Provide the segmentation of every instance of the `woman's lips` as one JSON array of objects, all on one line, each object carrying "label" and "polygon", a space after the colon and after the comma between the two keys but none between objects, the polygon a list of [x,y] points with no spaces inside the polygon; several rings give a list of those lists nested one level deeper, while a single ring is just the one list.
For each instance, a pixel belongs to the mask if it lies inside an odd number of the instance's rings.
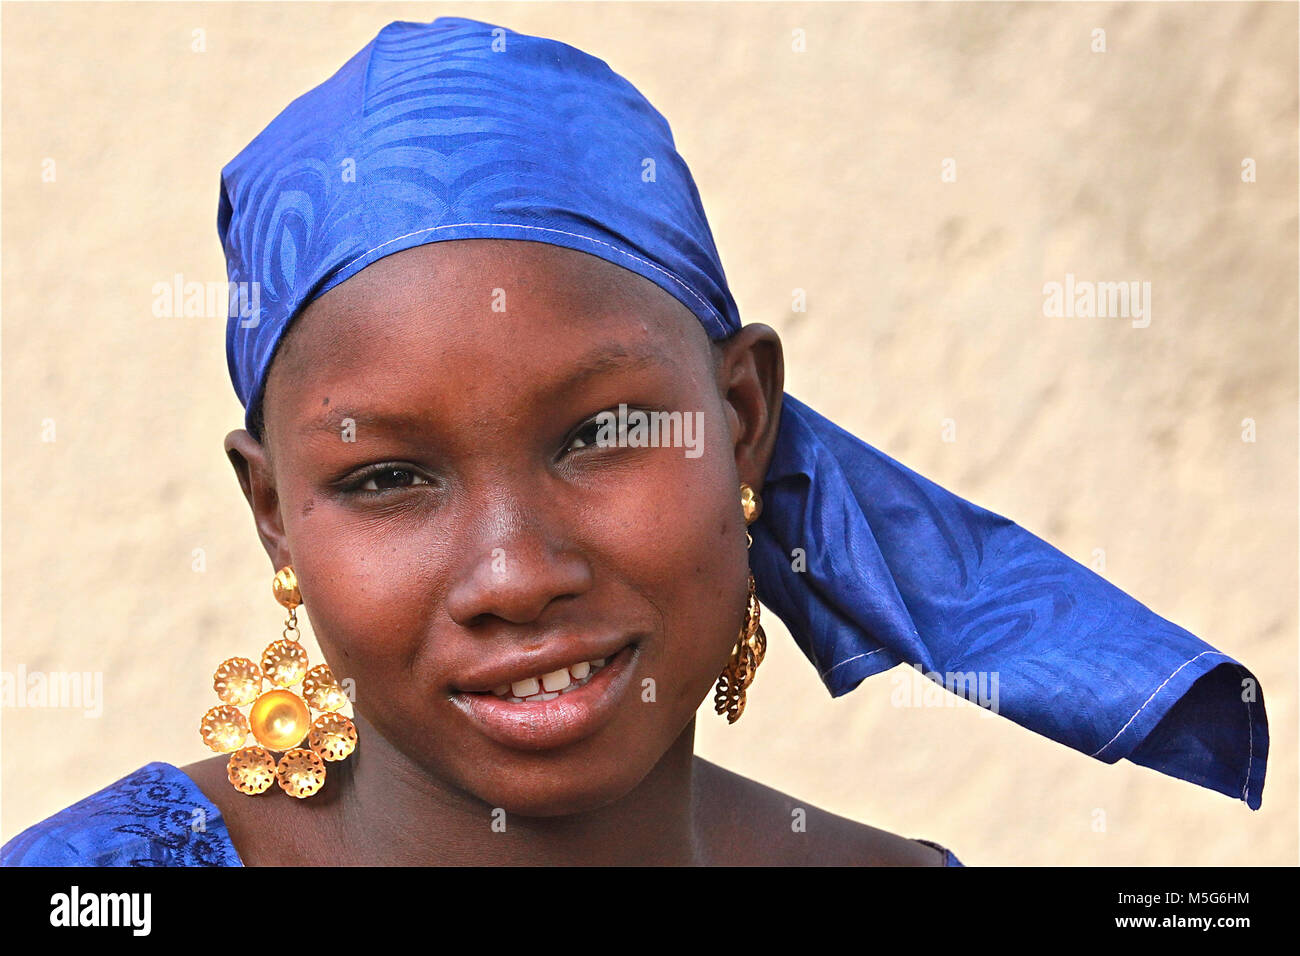
[{"label": "woman's lips", "polygon": [[507,747],[535,751],[556,748],[576,742],[594,733],[609,720],[630,684],[636,645],[628,645],[611,657],[582,684],[545,700],[529,700],[517,703],[491,693],[458,692],[451,699],[486,736]]}]

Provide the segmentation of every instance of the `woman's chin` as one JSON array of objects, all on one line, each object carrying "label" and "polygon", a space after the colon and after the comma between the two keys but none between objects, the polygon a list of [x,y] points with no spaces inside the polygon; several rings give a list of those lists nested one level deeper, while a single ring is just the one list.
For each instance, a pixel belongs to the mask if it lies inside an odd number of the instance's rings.
[{"label": "woman's chin", "polygon": [[611,776],[594,780],[585,774],[580,780],[568,775],[549,778],[540,774],[527,781],[503,782],[476,780],[471,792],[494,810],[501,809],[508,815],[542,818],[551,818],[591,812],[615,803],[632,791],[645,775],[628,776],[626,766],[618,777]]}]

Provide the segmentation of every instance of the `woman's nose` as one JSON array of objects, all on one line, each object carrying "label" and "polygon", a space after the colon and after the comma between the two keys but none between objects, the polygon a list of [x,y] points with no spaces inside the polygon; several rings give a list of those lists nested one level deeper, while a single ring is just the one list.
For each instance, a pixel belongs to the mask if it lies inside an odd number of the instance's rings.
[{"label": "woman's nose", "polygon": [[493,505],[479,512],[463,541],[465,560],[456,568],[446,597],[449,616],[463,627],[473,627],[493,616],[519,625],[536,620],[553,600],[580,595],[592,586],[592,568],[584,556],[570,542],[544,506],[532,499],[525,505],[497,500]]}]

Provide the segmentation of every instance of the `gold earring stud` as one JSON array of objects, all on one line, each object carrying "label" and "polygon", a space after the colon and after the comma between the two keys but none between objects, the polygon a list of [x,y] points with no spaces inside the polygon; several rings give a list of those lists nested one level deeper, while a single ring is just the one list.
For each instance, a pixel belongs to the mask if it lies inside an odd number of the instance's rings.
[{"label": "gold earring stud", "polygon": [[[762,507],[761,498],[748,483],[741,482],[741,505],[746,525],[752,524],[760,515]],[[752,537],[746,530],[747,547],[752,546]]]},{"label": "gold earring stud", "polygon": [[[760,623],[760,606],[756,597],[754,576],[751,570],[748,580],[748,595],[745,619],[728,661],[717,681],[714,700],[715,710],[720,715],[725,714],[729,724],[734,724],[744,711],[747,690],[754,680],[757,668],[765,656],[766,638]],[[760,497],[748,483],[741,483],[741,504],[746,524],[752,524],[761,513],[762,505]],[[746,531],[748,545],[752,545],[752,536]]]},{"label": "gold earring stud", "polygon": [[[201,722],[200,735],[210,750],[230,754],[227,777],[235,788],[249,795],[263,793],[275,782],[289,795],[303,799],[319,792],[326,778],[325,763],[345,759],[356,749],[357,733],[354,724],[339,712],[349,700],[325,663],[308,669],[308,655],[300,642],[295,609],[303,602],[292,566],[284,566],[273,578],[273,595],[288,612],[281,639],[265,647],[260,664],[246,658],[230,658],[215,671],[213,687],[223,703],[208,711]],[[250,732],[259,745],[244,747]],[[239,708],[251,704],[247,717]],[[301,694],[289,689],[301,683]],[[266,681],[273,687],[262,691]],[[272,753],[282,753],[277,762]],[[312,710],[320,711],[313,721]]]}]

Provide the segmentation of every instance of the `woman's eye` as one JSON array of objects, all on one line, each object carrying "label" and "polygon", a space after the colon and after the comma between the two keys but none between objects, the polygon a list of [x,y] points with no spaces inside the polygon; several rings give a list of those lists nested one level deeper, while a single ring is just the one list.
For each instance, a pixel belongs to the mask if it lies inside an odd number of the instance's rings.
[{"label": "woman's eye", "polygon": [[365,494],[378,494],[384,491],[430,483],[411,469],[395,466],[385,466],[368,473],[354,486],[353,490]]},{"label": "woman's eye", "polygon": [[598,433],[598,426],[594,420],[581,428],[574,436],[569,446],[569,449],[587,447],[596,444]]},{"label": "woman's eye", "polygon": [[576,433],[568,446],[568,450],[586,447],[607,447],[622,443],[626,432],[626,421],[620,422],[616,414],[612,411],[601,413],[591,419]]}]

